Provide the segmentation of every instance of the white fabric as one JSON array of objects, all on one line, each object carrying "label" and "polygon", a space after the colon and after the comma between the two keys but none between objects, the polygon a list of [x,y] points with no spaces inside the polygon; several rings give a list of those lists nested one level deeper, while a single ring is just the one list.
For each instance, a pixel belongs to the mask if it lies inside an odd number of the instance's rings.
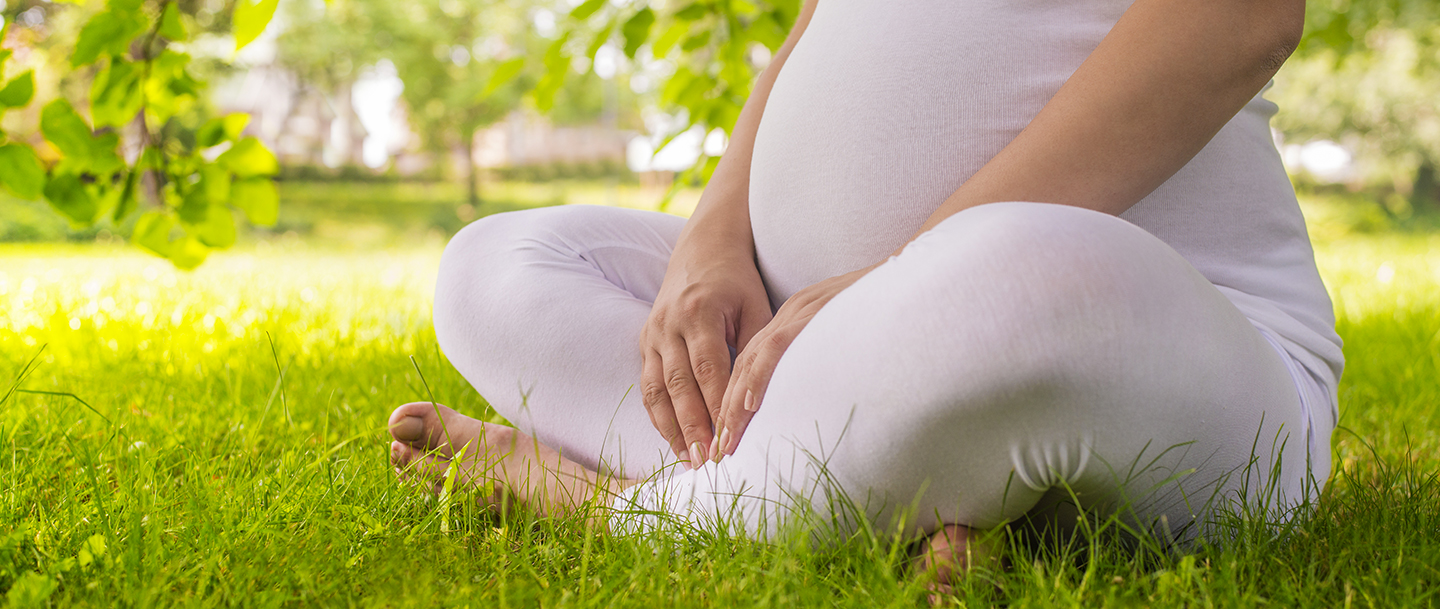
[{"label": "white fabric", "polygon": [[1109,215],[1058,205],[1005,202],[958,213],[836,297],[816,316],[782,358],[762,407],[733,457],[695,472],[661,467],[674,459],[649,421],[635,389],[641,371],[637,340],[684,220],[661,214],[601,207],[562,207],[495,215],[468,226],[446,248],[437,289],[434,321],[442,350],[491,405],[518,426],[582,464],[649,480],[615,504],[625,510],[667,511],[694,523],[738,516],[751,532],[766,534],[797,507],[827,512],[835,488],[841,489],[882,527],[906,507],[910,525],[929,531],[940,521],[988,527],[1061,501],[1067,484],[1087,506],[1133,502],[1140,520],[1163,518],[1175,529],[1203,514],[1215,497],[1259,503],[1291,505],[1328,472],[1328,449],[1307,463],[1307,434],[1328,448],[1330,426],[1309,428],[1298,390],[1325,395],[1294,361],[1173,250],[1141,229]]},{"label": "white fabric", "polygon": [[[1130,4],[1130,0],[828,0],[819,3],[808,27],[784,65],[767,101],[752,157],[750,207],[759,261],[776,304],[807,285],[877,262],[907,241],[939,204],[1010,142],[1034,117],[1104,37]],[[1277,106],[1257,95],[1188,165],[1123,216],[1174,248],[1250,317],[1263,321],[1302,367],[1333,394],[1343,361],[1331,303],[1319,277],[1303,220],[1268,126]],[[1316,416],[1337,420],[1335,400],[1317,405]]]}]

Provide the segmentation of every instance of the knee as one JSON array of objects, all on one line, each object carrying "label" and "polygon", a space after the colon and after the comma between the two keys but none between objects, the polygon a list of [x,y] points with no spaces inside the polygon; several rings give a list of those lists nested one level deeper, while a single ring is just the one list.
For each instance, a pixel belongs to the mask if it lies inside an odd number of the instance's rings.
[{"label": "knee", "polygon": [[436,279],[434,306],[434,324],[443,348],[447,335],[474,330],[477,323],[503,313],[500,308],[526,299],[526,286],[533,283],[524,281],[523,277],[531,263],[551,252],[557,223],[565,214],[556,212],[559,208],[543,208],[491,215],[472,222],[451,238],[442,255]]},{"label": "knee", "polygon": [[1169,253],[1179,258],[1170,248],[1142,229],[1113,215],[1066,205],[1016,202],[981,205],[951,216],[931,231],[936,240],[967,248],[968,258],[979,257],[979,262],[995,269],[1002,276],[1021,282],[1037,271],[1041,278],[1053,279],[1078,273],[1082,280],[1098,279],[1095,273],[1127,266],[1134,259]]},{"label": "knee", "polygon": [[[1049,335],[1054,343],[1069,337],[1088,342],[1103,339],[1104,331],[1143,324],[1155,311],[1174,312],[1160,301],[1187,296],[1209,284],[1177,252],[1146,231],[1115,216],[1065,205],[1026,203],[997,203],[974,208],[951,217],[933,231],[935,255],[922,262],[935,266],[938,273],[954,275],[950,283],[970,293],[965,295],[988,303],[988,315],[1011,322],[1000,326],[1034,337]],[[1029,343],[1024,336],[1011,336],[1005,344]]]},{"label": "knee", "polygon": [[[876,302],[866,302],[887,333],[898,328],[920,344],[936,344],[936,351],[950,355],[933,358],[938,386],[936,407],[949,416],[981,416],[988,407],[1002,415],[1013,414],[1014,403],[1051,404],[1044,396],[1075,391],[1077,381],[1116,378],[1134,339],[1175,308],[1149,305],[1150,291],[1168,292],[1163,273],[1194,272],[1174,252],[1140,229],[1111,215],[1058,205],[1007,203],[977,207],[946,220],[891,262],[896,267],[876,284]],[[1165,266],[1161,274],[1137,268],[1174,254],[1178,266]],[[961,413],[953,410],[957,400],[968,405]]]},{"label": "knee", "polygon": [[442,280],[452,275],[473,273],[478,269],[483,271],[487,265],[527,246],[545,242],[557,234],[562,233],[564,225],[576,223],[574,217],[578,207],[559,206],[501,213],[484,217],[467,225],[448,242],[442,257],[440,273]]}]

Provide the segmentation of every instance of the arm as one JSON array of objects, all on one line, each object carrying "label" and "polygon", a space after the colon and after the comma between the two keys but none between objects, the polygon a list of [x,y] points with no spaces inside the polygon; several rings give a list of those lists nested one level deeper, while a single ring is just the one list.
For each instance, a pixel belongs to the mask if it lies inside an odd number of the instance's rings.
[{"label": "arm", "polygon": [[817,0],[807,0],[791,33],[770,64],[762,72],[734,127],[732,138],[694,212],[681,233],[667,266],[665,277],[640,338],[642,365],[640,392],[651,421],[680,459],[695,467],[714,452],[714,424],[719,418],[721,401],[730,376],[730,346],[743,351],[752,337],[772,319],[769,300],[757,269],[748,206],[750,165],[755,138],[767,98],[782,66],[810,20]]},{"label": "arm", "polygon": [[736,122],[726,149],[689,221],[683,230],[676,246],[677,251],[694,247],[711,248],[729,255],[739,255],[752,260],[755,254],[748,209],[750,169],[755,139],[768,97],[780,70],[808,24],[818,0],[806,0],[792,30],[769,64],[761,73]]},{"label": "arm", "polygon": [[[940,205],[919,229],[917,236],[964,209],[991,202],[1022,201],[1066,204],[1117,214],[1133,206],[1181,168],[1262,88],[1298,44],[1303,28],[1304,0],[1136,0],[1092,53],[1019,135]],[[752,347],[739,357],[724,399],[721,452],[732,453],[754,410],[758,408],[776,363],[795,336],[828,300],[868,272],[874,266],[822,281],[795,294],[751,342]]]},{"label": "arm", "polygon": [[918,230],[917,236],[963,209],[990,202],[1021,201],[1068,204],[1118,215],[1134,205],[1177,172],[1263,87],[1298,44],[1303,30],[1305,0],[1137,0],[1089,57],[1020,134],[943,203]]}]

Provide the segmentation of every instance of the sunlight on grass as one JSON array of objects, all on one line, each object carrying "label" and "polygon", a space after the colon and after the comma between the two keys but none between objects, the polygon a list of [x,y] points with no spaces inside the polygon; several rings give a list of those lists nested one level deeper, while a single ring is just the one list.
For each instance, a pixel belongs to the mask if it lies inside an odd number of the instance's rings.
[{"label": "sunlight on grass", "polygon": [[[0,397],[34,357],[34,368],[0,408],[0,581],[0,590],[14,604],[293,604],[729,606],[916,606],[925,596],[901,553],[862,539],[833,550],[755,544],[721,535],[664,541],[601,538],[580,519],[495,521],[472,504],[458,501],[442,510],[422,493],[398,484],[389,468],[383,422],[391,407],[427,394],[408,359],[413,356],[438,399],[474,416],[495,417],[439,353],[428,317],[439,243],[362,252],[276,240],[218,254],[189,274],[129,247],[102,245],[0,245]],[[1014,606],[1179,604],[1392,605],[1427,602],[1440,580],[1432,566],[1439,558],[1436,471],[1440,435],[1440,234],[1317,229],[1318,264],[1335,298],[1349,363],[1341,391],[1342,427],[1336,448],[1343,469],[1314,520],[1294,539],[1268,536],[1188,557],[1134,558],[1118,544],[1022,555],[1012,571],[961,586],[958,597],[975,606],[1006,599]]]}]

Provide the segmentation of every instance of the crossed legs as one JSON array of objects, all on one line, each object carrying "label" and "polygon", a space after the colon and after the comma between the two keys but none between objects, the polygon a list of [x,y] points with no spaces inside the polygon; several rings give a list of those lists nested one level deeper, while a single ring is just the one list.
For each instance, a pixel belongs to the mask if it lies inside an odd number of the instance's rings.
[{"label": "crossed legs", "polygon": [[[635,345],[683,220],[662,215],[608,208],[562,207],[493,216],[465,228],[446,249],[437,290],[434,320],[441,347],[474,387],[533,444],[551,451],[526,457],[572,475],[572,497],[614,496],[613,505],[663,511],[696,523],[728,518],[764,536],[797,512],[829,510],[839,488],[870,520],[885,528],[903,517],[906,529],[932,533],[947,524],[986,529],[1073,497],[1084,507],[1128,506],[1139,520],[1186,537],[1217,502],[1289,504],[1303,498],[1310,475],[1300,398],[1282,356],[1224,296],[1168,246],[1132,225],[1103,214],[1054,205],[1008,203],[983,206],[955,215],[831,301],[794,342],[777,368],[763,405],[733,456],[695,471],[663,467],[675,459],[650,423],[635,391],[641,363]],[[437,448],[422,417],[418,434],[397,433],[397,462],[413,462],[416,450]],[[533,471],[516,465],[507,470],[512,486]]]}]

